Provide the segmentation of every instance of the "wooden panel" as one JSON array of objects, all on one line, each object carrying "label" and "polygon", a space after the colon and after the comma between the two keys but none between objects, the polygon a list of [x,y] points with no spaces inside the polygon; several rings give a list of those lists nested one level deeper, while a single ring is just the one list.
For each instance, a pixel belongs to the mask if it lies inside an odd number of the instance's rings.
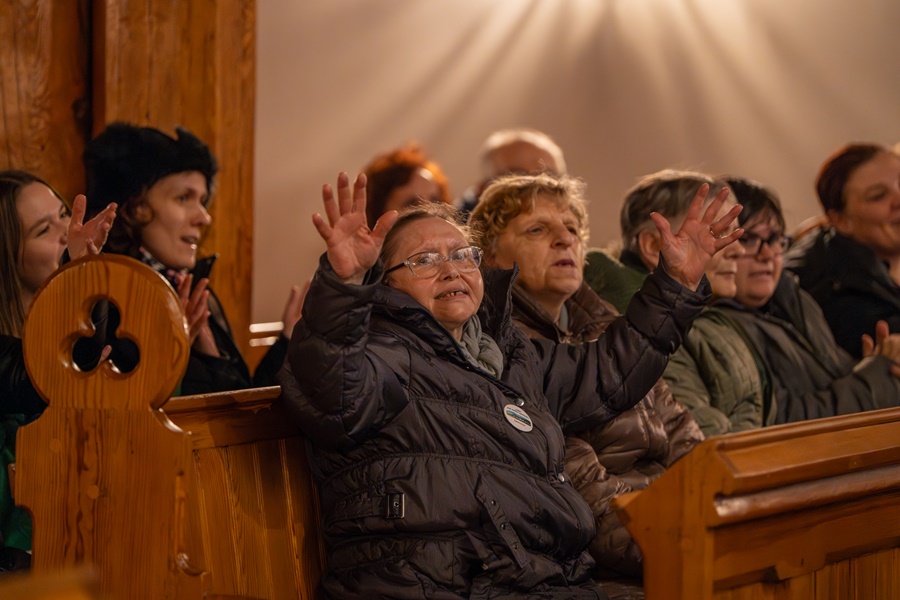
[{"label": "wooden panel", "polygon": [[900,409],[889,409],[709,438],[645,490],[627,495],[617,502],[623,520],[644,554],[644,581],[647,600],[769,599],[814,600],[858,598],[900,598],[896,574],[900,569],[897,559],[900,535]]},{"label": "wooden panel", "polygon": [[277,401],[280,393],[280,387],[273,386],[228,393],[205,394],[171,398],[165,406],[165,412],[180,428],[191,432],[195,449],[227,446],[233,444],[246,443],[250,440],[278,439],[300,435],[297,427],[293,425]]},{"label": "wooden panel", "polygon": [[[38,292],[31,309],[44,317],[27,319],[23,331],[23,339],[54,340],[54,343],[24,345],[24,355],[32,383],[42,396],[60,407],[125,408],[146,412],[149,402],[155,409],[163,405],[176,387],[187,364],[190,348],[187,328],[178,296],[163,279],[134,259],[119,255],[88,256],[68,263],[58,270],[55,285],[46,284]],[[120,308],[121,322],[115,336],[135,341],[140,351],[140,362],[131,374],[123,374],[114,370],[108,360],[89,373],[82,372],[73,365],[72,348],[80,338],[93,336],[91,313],[96,301],[107,298]],[[81,302],[73,300],[83,297]]]},{"label": "wooden panel", "polygon": [[89,0],[0,0],[0,85],[0,169],[15,168],[29,171],[43,178],[56,188],[68,201],[85,190],[81,157],[89,132],[90,111],[88,101],[90,25],[89,20]]},{"label": "wooden panel", "polygon": [[0,598],[19,600],[97,600],[101,598],[96,576],[89,569],[65,570],[47,575],[23,574],[4,574],[0,579]]},{"label": "wooden panel", "polygon": [[[199,598],[202,593],[202,573],[185,570],[189,558],[202,559],[202,549],[187,546],[185,534],[184,490],[193,488],[190,439],[154,407],[162,403],[182,375],[187,363],[189,340],[179,302],[173,290],[150,269],[124,256],[87,257],[67,264],[36,296],[23,331],[24,358],[32,381],[49,405],[40,418],[18,430],[16,498],[34,517],[33,569],[36,574],[48,574],[59,569],[90,565],[97,569],[101,593],[110,598]],[[106,298],[120,307],[121,326],[141,351],[141,364],[127,375],[113,371],[106,362],[89,372],[80,372],[69,357],[74,338],[86,330],[90,309],[97,298]]]},{"label": "wooden panel", "polygon": [[253,253],[253,136],[255,101],[255,0],[94,0],[94,75],[93,132],[95,136],[107,124],[118,119],[156,127],[171,134],[177,124],[186,127],[209,145],[219,160],[220,172],[211,211],[215,221],[201,245],[201,254],[219,253],[220,257],[213,272],[212,285],[223,304],[240,349],[248,349]]},{"label": "wooden panel", "polygon": [[306,442],[303,438],[295,437],[284,440],[282,447],[282,470],[287,481],[290,501],[288,505],[291,530],[291,556],[297,561],[298,569],[296,576],[298,580],[299,597],[304,600],[312,600],[317,597],[316,592],[321,576],[326,568],[324,539],[320,532],[321,514],[313,478],[307,460]]},{"label": "wooden panel", "polygon": [[307,463],[305,442],[291,425],[279,398],[280,388],[272,387],[225,394],[210,394],[172,398],[164,408],[166,415],[181,428],[191,431],[201,508],[204,546],[211,568],[211,588],[218,593],[267,598],[285,598],[312,599],[324,568],[324,547],[318,531],[320,517],[314,483]]}]

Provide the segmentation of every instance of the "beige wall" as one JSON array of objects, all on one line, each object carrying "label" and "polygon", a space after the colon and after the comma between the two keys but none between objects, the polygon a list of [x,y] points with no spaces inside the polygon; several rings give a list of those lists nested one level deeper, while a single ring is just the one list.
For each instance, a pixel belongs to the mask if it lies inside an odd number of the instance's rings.
[{"label": "beige wall", "polygon": [[789,227],[818,212],[811,182],[822,159],[839,144],[853,140],[900,142],[900,2],[893,0],[485,0],[265,0],[258,5],[258,86],[256,121],[254,321],[278,320],[289,285],[309,277],[323,248],[309,218],[320,207],[319,189],[341,169],[356,173],[374,153],[412,138],[421,142],[446,171],[456,194],[477,179],[476,151],[490,130],[527,125],[549,132],[564,147],[571,172],[588,182],[593,243],[599,246],[618,236],[618,207],[624,191],[641,175],[671,166],[748,175],[775,187],[784,200]]}]

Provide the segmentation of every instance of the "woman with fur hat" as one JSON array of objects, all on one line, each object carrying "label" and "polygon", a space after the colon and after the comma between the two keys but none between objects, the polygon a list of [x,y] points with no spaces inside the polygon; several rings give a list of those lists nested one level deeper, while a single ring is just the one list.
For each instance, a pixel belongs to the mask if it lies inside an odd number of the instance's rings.
[{"label": "woman with fur hat", "polygon": [[[216,257],[197,259],[198,244],[212,221],[208,208],[218,168],[216,160],[208,146],[184,128],[176,128],[177,137],[173,138],[156,129],[118,122],[111,124],[88,144],[84,154],[90,214],[111,201],[119,202],[118,216],[110,232],[106,251],[136,258],[163,275],[178,292],[182,300],[189,326],[192,343],[190,360],[180,387],[180,394],[194,394],[248,388],[252,383],[249,371],[235,343],[222,306],[208,285],[207,277]],[[136,357],[116,356],[114,349],[113,362],[135,363]],[[271,351],[284,352],[286,344]]]}]

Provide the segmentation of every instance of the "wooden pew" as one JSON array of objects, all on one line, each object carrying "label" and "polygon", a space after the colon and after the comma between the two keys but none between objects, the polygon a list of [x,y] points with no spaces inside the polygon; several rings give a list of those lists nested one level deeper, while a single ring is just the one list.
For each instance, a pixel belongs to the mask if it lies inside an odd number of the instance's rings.
[{"label": "wooden pew", "polygon": [[709,438],[647,488],[618,499],[619,514],[643,551],[646,600],[895,600],[900,598],[900,409],[889,409]]},{"label": "wooden pew", "polygon": [[[36,296],[23,332],[26,365],[35,386],[49,404],[42,417],[18,431],[15,500],[34,516],[33,573],[38,576],[67,568],[89,566],[96,573],[102,597],[117,600],[141,598],[313,599],[324,564],[316,491],[308,468],[304,439],[290,426],[276,388],[168,399],[185,370],[189,351],[188,333],[178,298],[168,284],[152,270],[128,258],[110,255],[79,260],[66,265]],[[91,372],[82,372],[73,364],[71,347],[80,336],[91,335],[90,310],[101,299],[110,300],[122,313],[118,335],[132,340],[140,350],[140,363],[131,373],[121,374],[107,361]]]},{"label": "wooden pew", "polygon": [[47,574],[7,574],[0,577],[0,598],[13,600],[101,600],[96,575],[86,568]]}]

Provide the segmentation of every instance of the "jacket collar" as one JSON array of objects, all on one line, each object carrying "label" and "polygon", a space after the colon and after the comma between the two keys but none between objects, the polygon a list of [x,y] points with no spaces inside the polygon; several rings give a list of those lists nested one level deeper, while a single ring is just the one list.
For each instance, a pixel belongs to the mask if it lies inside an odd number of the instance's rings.
[{"label": "jacket collar", "polygon": [[615,308],[600,298],[585,282],[564,304],[569,315],[569,327],[565,330],[560,328],[551,318],[548,312],[520,285],[514,285],[512,292],[514,317],[525,326],[534,330],[542,337],[560,342],[578,343],[593,340],[619,315]]},{"label": "jacket collar", "polygon": [[[459,345],[446,328],[442,326],[426,308],[406,293],[378,282],[373,302],[375,312],[410,329],[418,336],[437,349],[454,354],[459,352]],[[508,357],[509,345],[511,341],[510,329],[512,308],[511,292],[513,284],[518,274],[518,267],[508,270],[502,270],[486,268],[481,271],[484,281],[484,296],[477,314],[481,322],[482,329],[496,341],[504,355]],[[383,267],[379,264],[377,268],[372,270],[367,278],[368,282],[380,280]]]}]

